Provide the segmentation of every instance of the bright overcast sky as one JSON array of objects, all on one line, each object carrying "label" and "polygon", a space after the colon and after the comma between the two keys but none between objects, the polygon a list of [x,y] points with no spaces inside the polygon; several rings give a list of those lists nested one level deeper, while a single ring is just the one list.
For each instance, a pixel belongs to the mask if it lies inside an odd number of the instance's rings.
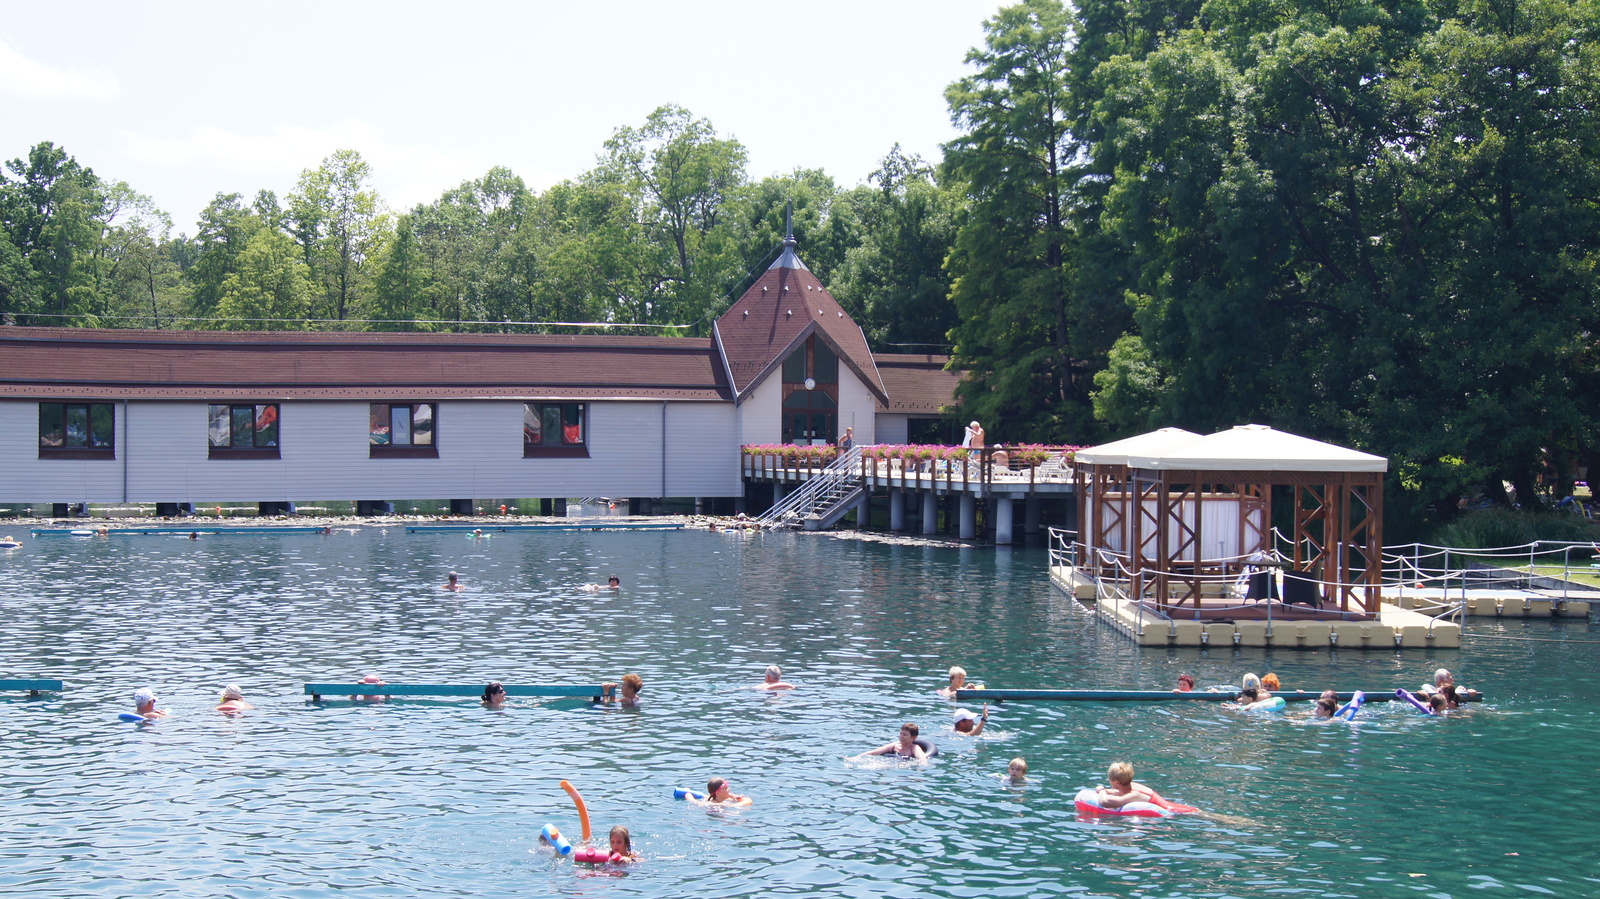
[{"label": "bright overcast sky", "polygon": [[953,134],[942,92],[966,72],[965,53],[982,42],[983,22],[1003,4],[997,0],[813,0],[783,4],[747,0],[455,2],[101,2],[10,3],[0,22],[0,159],[16,159],[40,141],[53,141],[105,179],[125,181],[172,215],[176,230],[193,234],[197,213],[217,192],[291,191],[299,175],[338,148],[355,149],[373,166],[373,184],[391,208],[405,210],[497,165],[508,166],[537,191],[592,168],[604,142],[617,127],[640,124],[657,106],[676,103],[747,146],[752,178],[820,167],[844,187],[860,183],[895,143],[932,161]]}]

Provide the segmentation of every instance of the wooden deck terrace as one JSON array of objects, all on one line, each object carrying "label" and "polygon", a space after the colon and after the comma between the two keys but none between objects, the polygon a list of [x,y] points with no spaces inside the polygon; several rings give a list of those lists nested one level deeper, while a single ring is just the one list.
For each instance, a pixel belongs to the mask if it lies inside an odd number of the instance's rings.
[{"label": "wooden deck terrace", "polygon": [[[1074,469],[1059,453],[1039,465],[1014,468],[993,462],[994,453],[1004,451],[1005,447],[990,447],[983,450],[982,459],[928,460],[909,464],[900,458],[872,458],[863,453],[858,474],[869,488],[878,491],[899,490],[911,492],[930,492],[940,495],[967,494],[979,497],[1004,497],[1020,499],[1039,494],[1051,494],[1064,497],[1074,493]],[[790,458],[769,454],[758,455],[746,453],[741,455],[741,476],[749,481],[787,485],[803,484],[828,466],[817,457]]]}]

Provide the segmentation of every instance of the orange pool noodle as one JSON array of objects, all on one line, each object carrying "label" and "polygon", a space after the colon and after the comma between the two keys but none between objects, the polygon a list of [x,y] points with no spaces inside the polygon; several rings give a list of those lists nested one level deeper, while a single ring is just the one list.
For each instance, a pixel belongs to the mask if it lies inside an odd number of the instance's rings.
[{"label": "orange pool noodle", "polygon": [[590,821],[585,802],[576,789],[569,781],[563,779],[560,783],[561,788],[566,791],[573,800],[580,819],[581,829],[581,839],[584,844],[590,843],[591,837],[591,830]]}]

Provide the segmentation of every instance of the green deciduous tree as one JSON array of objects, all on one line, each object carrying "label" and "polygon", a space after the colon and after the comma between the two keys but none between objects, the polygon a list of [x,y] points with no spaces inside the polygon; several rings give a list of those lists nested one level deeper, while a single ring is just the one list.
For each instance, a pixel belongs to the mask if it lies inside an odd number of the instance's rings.
[{"label": "green deciduous tree", "polygon": [[287,220],[318,286],[322,304],[317,316],[342,321],[353,314],[362,314],[369,300],[372,269],[392,226],[379,195],[370,187],[371,169],[356,150],[336,150],[317,168],[303,171],[295,191],[288,199]]},{"label": "green deciduous tree", "polygon": [[954,242],[956,217],[964,202],[963,196],[936,183],[934,169],[916,156],[906,156],[897,144],[869,177],[869,183],[850,192],[846,200],[857,220],[858,243],[848,249],[844,262],[829,288],[856,313],[874,347],[888,352],[943,353],[949,349],[949,332],[957,325],[957,313],[950,299],[951,277],[944,264]]},{"label": "green deciduous tree", "polygon": [[971,203],[961,216],[948,264],[953,277],[952,298],[961,319],[954,329],[955,364],[974,373],[960,390],[965,410],[988,423],[1005,422],[988,430],[1000,440],[1084,440],[1095,432],[1090,397],[1092,377],[1121,328],[1121,321],[1074,287],[1079,235],[1072,218],[1079,183],[1080,139],[1071,131],[1068,60],[1074,37],[1069,13],[1058,0],[1027,0],[999,11],[986,24],[985,46],[970,52],[966,60],[978,71],[950,86],[945,94],[961,136],[946,146],[945,179],[963,186]]},{"label": "green deciduous tree", "polygon": [[1137,323],[1104,386],[1104,412],[1124,424],[1158,421],[1202,429],[1253,419],[1383,452],[1411,496],[1442,501],[1478,478],[1492,494],[1508,479],[1525,502],[1535,494],[1533,478],[1550,454],[1580,454],[1600,414],[1595,401],[1596,262],[1600,260],[1600,93],[1592,7],[1539,0],[1515,3],[1359,2],[1207,5],[1204,25],[1179,30],[1148,54],[1106,59],[1094,74],[1097,166],[1112,173],[1106,223],[1137,267],[1131,297]]},{"label": "green deciduous tree", "polygon": [[236,267],[222,282],[217,307],[218,327],[227,330],[302,330],[315,302],[315,290],[297,244],[288,236],[274,229],[262,226],[255,229],[239,255]]}]

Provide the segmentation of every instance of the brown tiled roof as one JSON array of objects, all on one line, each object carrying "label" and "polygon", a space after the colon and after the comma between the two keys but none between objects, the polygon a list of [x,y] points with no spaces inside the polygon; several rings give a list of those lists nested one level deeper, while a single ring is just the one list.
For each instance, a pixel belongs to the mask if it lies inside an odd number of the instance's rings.
[{"label": "brown tiled roof", "polygon": [[842,362],[855,372],[875,395],[879,403],[888,403],[888,396],[861,329],[808,269],[797,261],[791,251],[766,271],[715,324],[714,337],[721,347],[735,390],[741,399],[780,364],[811,333],[820,333],[838,354]]},{"label": "brown tiled roof", "polygon": [[922,354],[896,354],[876,353],[874,357],[890,401],[879,405],[880,411],[914,414],[938,414],[955,404],[954,390],[965,375],[963,371],[950,371],[945,368],[949,361],[949,356]]},{"label": "brown tiled roof", "polygon": [[733,396],[709,338],[627,336],[284,332],[199,332],[0,327],[0,396],[97,399],[368,398],[519,398],[731,400]]}]

